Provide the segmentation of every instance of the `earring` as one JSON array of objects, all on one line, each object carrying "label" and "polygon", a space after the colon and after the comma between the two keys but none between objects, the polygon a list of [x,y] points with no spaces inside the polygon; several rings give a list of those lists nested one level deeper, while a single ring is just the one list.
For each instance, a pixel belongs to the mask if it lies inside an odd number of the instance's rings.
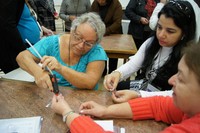
[{"label": "earring", "polygon": [[181,38],[181,40],[183,40],[185,36],[184,34]]}]

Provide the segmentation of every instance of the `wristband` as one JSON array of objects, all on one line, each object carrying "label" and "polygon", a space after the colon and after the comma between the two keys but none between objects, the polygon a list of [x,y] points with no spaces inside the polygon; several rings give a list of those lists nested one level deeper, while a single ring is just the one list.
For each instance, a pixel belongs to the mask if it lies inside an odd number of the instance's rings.
[{"label": "wristband", "polygon": [[64,116],[63,114],[63,122],[66,122],[68,116],[76,112],[72,110],[72,111],[67,112]]}]

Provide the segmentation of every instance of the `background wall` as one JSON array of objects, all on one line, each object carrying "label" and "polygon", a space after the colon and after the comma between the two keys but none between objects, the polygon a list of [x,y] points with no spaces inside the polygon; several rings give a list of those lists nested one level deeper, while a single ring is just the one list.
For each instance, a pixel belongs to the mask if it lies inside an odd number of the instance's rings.
[{"label": "background wall", "polygon": [[[127,5],[130,0],[119,0],[123,8],[124,9],[125,9]],[[61,5],[62,0],[54,0],[56,6],[57,5]],[[90,0],[92,4],[92,2],[95,0]]]}]

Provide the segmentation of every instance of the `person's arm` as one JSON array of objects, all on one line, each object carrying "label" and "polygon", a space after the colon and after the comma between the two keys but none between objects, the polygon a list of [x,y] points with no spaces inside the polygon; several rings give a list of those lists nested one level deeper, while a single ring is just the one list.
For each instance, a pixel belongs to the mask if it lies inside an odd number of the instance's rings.
[{"label": "person's arm", "polygon": [[91,101],[83,103],[81,105],[79,109],[81,114],[93,116],[104,119],[113,118],[121,118],[126,119],[141,120],[154,119],[157,121],[162,121],[169,124],[176,123],[180,123],[182,120],[184,113],[174,105],[172,97],[168,97],[156,96],[154,97],[142,98],[138,98],[130,100],[127,102],[122,103],[118,104],[114,104],[107,107],[100,105],[95,102]]},{"label": "person's arm", "polygon": [[86,3],[86,12],[90,12],[91,5],[91,1],[89,0],[87,0]]},{"label": "person's arm", "polygon": [[114,92],[116,93],[112,93],[112,97],[111,95],[113,101],[116,103],[120,103],[127,102],[132,99],[139,98],[141,97],[141,94],[138,92],[131,90],[122,90],[118,91]]},{"label": "person's arm", "polygon": [[120,77],[120,81],[124,80],[125,79],[126,79],[131,76],[131,74],[138,71],[141,67],[143,63],[143,61],[145,57],[146,48],[150,45],[151,45],[152,40],[153,42],[154,37],[150,37],[152,38],[148,38],[141,46],[135,55],[131,57],[129,61],[123,65],[116,69],[118,70],[115,71],[118,71],[123,74],[121,76],[123,77]]},{"label": "person's arm", "polygon": [[162,91],[150,92],[141,90],[138,92],[137,92],[133,90],[119,90],[121,91],[116,91],[116,92],[112,94],[112,98],[115,103],[117,103],[128,102],[129,100],[141,97],[145,98],[144,97],[160,96],[166,96],[164,97],[168,96],[172,97],[172,92],[174,91],[170,90],[166,91]]},{"label": "person's arm", "polygon": [[39,63],[40,60],[33,55],[27,50],[24,51],[20,52],[17,57],[16,59],[19,65],[22,69],[26,71],[30,74],[34,76],[35,74],[36,73],[42,71],[41,67],[36,63]]},{"label": "person's arm", "polygon": [[[17,61],[20,67],[29,73],[34,76],[36,84],[40,87],[43,88],[48,88],[51,90],[53,90],[52,84],[49,76],[49,72],[45,70],[46,66],[47,65],[42,64],[42,67],[38,65],[38,63],[42,63],[39,56],[38,55],[32,47],[31,47],[26,50],[20,53],[17,57]],[[52,37],[47,37],[42,39],[35,44],[34,43],[34,47],[38,52],[43,59],[44,57],[42,56],[49,55],[54,49],[55,44],[51,42],[55,42],[55,39],[57,39],[57,36],[50,36]],[[50,67],[49,64],[48,67]]]},{"label": "person's arm", "polygon": [[150,18],[149,22],[149,26],[152,30],[156,30],[156,28],[158,20],[158,14],[163,7],[164,5],[164,3],[158,3],[154,9],[154,10],[151,17]]},{"label": "person's arm", "polygon": [[92,61],[94,62],[90,62],[87,66],[86,72],[78,72],[67,67],[63,66],[62,66],[60,70],[55,70],[59,73],[69,82],[74,86],[80,89],[86,89],[84,88],[90,89],[94,89],[95,86],[98,82],[101,77],[102,74],[105,67],[105,61]]},{"label": "person's arm", "polygon": [[[57,96],[54,95],[53,100],[52,98],[52,103],[51,107],[54,111],[54,112],[63,116],[63,119],[64,121],[70,129],[71,132],[75,133],[86,133],[84,132],[90,133],[97,132],[106,133],[106,131],[104,131],[102,127],[101,127],[97,124],[90,118],[86,116],[81,116],[73,111],[68,104],[64,99],[64,98],[61,94]],[[107,132],[109,132],[108,130]]]},{"label": "person's arm", "polygon": [[81,114],[93,116],[100,118],[106,119],[111,118],[121,118],[126,119],[141,120],[154,119],[157,121],[162,121],[170,124],[174,123],[178,123],[182,121],[182,116],[183,118],[184,113],[174,105],[172,97],[168,97],[156,96],[154,97],[142,98],[138,98],[130,100],[127,102],[122,103],[118,104],[114,104],[107,107],[100,105],[95,102],[91,101],[83,103],[81,105],[79,109]]},{"label": "person's arm", "polygon": [[169,124],[178,123],[180,123],[184,114],[183,112],[174,105],[172,97],[154,96],[155,97],[138,98],[130,100],[128,102],[131,108],[133,115],[132,119],[135,120],[139,120],[154,119],[157,121],[162,121]]},{"label": "person's arm", "polygon": [[[39,52],[43,58],[41,61],[42,64],[44,69],[46,65],[47,66],[52,70],[54,70],[58,73],[66,80],[70,83],[77,88],[82,89],[94,89],[99,80],[100,79],[104,69],[105,65],[105,61],[107,58],[106,54],[102,47],[98,45],[96,46],[84,56],[87,59],[83,60],[82,57],[77,65],[77,66],[76,70],[73,70],[73,69],[61,64],[55,56],[53,53],[51,56],[51,54],[58,44],[52,44],[52,42],[59,43],[54,40],[58,40],[57,36],[52,36],[44,38],[34,45],[34,46]],[[69,34],[65,36],[69,38]],[[35,53],[31,48],[33,54],[35,54]],[[81,71],[83,68],[85,71]],[[85,66],[86,70],[84,68]]]},{"label": "person's arm", "polygon": [[63,0],[61,4],[60,11],[59,15],[62,20],[66,21],[70,21],[70,17],[69,19],[70,15],[68,14],[67,13],[67,9],[69,5],[68,5],[66,0]]},{"label": "person's arm", "polygon": [[136,6],[137,2],[137,0],[130,0],[126,8],[125,13],[126,17],[132,21],[134,21],[136,23],[140,23],[141,16],[137,15],[134,11],[136,7],[137,8]]},{"label": "person's arm", "polygon": [[43,35],[45,36],[49,36],[54,34],[52,30],[45,27],[46,26],[41,26],[42,32],[43,30]]},{"label": "person's arm", "polygon": [[17,57],[16,59],[18,64],[22,69],[26,71],[33,76],[34,76],[36,84],[40,87],[43,88],[47,88],[51,90],[53,90],[52,84],[49,76],[49,73],[43,69],[41,69],[43,68],[36,63],[39,63],[40,59],[36,57],[31,53],[29,52],[31,51],[26,50],[21,52],[20,52]]},{"label": "person's arm", "polygon": [[145,50],[148,45],[149,45],[153,38],[150,38],[146,40],[142,45],[135,55],[131,57],[131,59],[129,61],[118,68],[113,72],[110,74],[105,76],[104,81],[104,85],[105,89],[110,90],[112,90],[116,88],[119,81],[121,81],[131,76],[131,74],[137,71],[141,68],[144,58],[145,54]]},{"label": "person's arm", "polygon": [[103,106],[93,101],[89,101],[89,102],[82,103],[79,109],[81,114],[93,116],[104,119],[113,118],[118,118],[131,119],[133,116],[131,109],[128,103],[128,102],[118,104],[114,104],[107,107],[105,106]]},{"label": "person's arm", "polygon": [[115,1],[118,3],[112,3],[117,6],[114,7],[116,8],[111,8],[112,6],[112,4],[110,8],[112,9],[108,9],[108,11],[107,15],[111,15],[112,14],[111,20],[112,18],[112,24],[110,26],[106,27],[106,31],[105,35],[107,35],[115,33],[119,30],[121,26],[122,16],[123,14],[122,7],[119,1]]},{"label": "person's arm", "polygon": [[[59,73],[69,82],[74,86],[80,89],[94,89],[94,88],[98,82],[102,75],[103,71],[105,67],[105,62],[107,58],[106,54],[102,47],[98,44],[92,48],[87,54],[83,56],[85,58],[81,58],[78,65],[78,69],[77,70],[73,70],[70,68],[63,66],[62,67],[60,70],[55,70]],[[83,71],[79,72],[78,70],[83,68],[82,67],[86,67],[85,71]],[[82,64],[84,63],[85,65]],[[88,62],[85,62],[86,61]]]}]

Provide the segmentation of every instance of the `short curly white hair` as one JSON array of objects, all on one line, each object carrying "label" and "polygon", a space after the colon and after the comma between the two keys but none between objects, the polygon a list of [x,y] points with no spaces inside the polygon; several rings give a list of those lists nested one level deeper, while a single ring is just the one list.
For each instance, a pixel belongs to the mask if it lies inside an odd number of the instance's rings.
[{"label": "short curly white hair", "polygon": [[90,13],[85,13],[78,17],[74,20],[73,20],[71,28],[71,32],[72,31],[76,30],[77,26],[81,25],[79,24],[87,23],[94,29],[97,35],[97,38],[96,43],[100,43],[105,33],[105,28],[106,30],[105,26],[104,22],[103,22],[98,14],[93,12],[88,12]]}]

